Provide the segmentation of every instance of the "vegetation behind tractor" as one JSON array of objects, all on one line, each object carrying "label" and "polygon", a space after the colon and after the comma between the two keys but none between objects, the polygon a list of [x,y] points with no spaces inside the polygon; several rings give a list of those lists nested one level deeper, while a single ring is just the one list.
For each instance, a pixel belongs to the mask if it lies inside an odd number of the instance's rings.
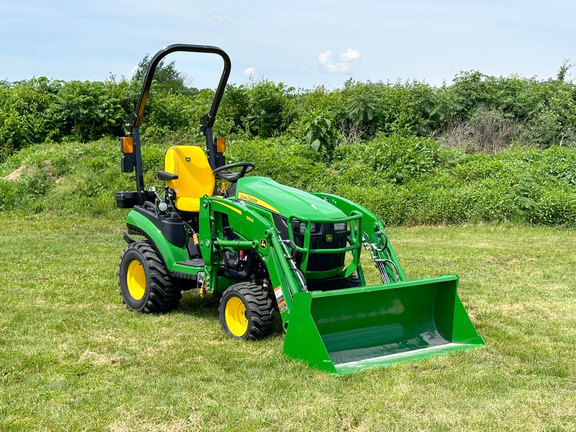
[{"label": "vegetation behind tractor", "polygon": [[[220,298],[220,320],[223,330],[238,339],[260,339],[271,334],[275,311],[279,312],[286,335],[284,352],[317,368],[339,374],[483,345],[457,294],[458,277],[454,275],[408,281],[388,240],[381,220],[365,208],[341,197],[323,193],[308,193],[280,184],[269,178],[245,175],[256,167],[250,162],[226,164],[224,139],[213,137],[212,129],[231,68],[229,56],[217,47],[190,45],[171,45],[158,52],[150,62],[136,109],[128,118],[126,136],[121,139],[123,172],[136,172],[136,191],[116,193],[118,207],[131,208],[126,220],[128,231],[124,236],[128,244],[120,261],[119,282],[124,302],[130,310],[145,312],[164,312],[177,308],[182,291],[194,289],[202,296],[210,293]],[[201,130],[206,139],[207,156],[198,146],[172,146],[166,152],[164,169],[158,171],[158,179],[165,181],[164,196],[144,186],[139,130],[155,68],[165,56],[176,51],[214,54],[222,58],[224,66],[211,108],[201,121]],[[369,253],[383,281],[381,285],[367,286],[360,260],[362,253]]]}]

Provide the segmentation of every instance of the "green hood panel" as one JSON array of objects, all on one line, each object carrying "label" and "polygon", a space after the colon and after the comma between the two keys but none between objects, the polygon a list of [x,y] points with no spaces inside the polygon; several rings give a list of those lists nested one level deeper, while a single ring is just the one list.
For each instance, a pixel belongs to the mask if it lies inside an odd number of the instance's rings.
[{"label": "green hood panel", "polygon": [[291,187],[280,184],[269,178],[265,177],[246,177],[240,179],[237,183],[237,191],[236,195],[239,200],[256,204],[271,211],[287,217],[293,215],[307,216],[311,219],[339,219],[347,216],[342,211],[328,202],[314,195]]}]

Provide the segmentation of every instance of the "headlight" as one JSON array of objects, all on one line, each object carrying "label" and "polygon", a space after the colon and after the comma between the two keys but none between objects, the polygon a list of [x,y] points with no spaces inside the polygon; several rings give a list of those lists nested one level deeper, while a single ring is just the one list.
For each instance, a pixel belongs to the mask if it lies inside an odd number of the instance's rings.
[{"label": "headlight", "polygon": [[[306,231],[306,224],[305,222],[301,222],[297,220],[293,220],[293,230],[300,233],[302,235],[304,235]],[[321,229],[322,224],[316,223],[311,223],[310,226],[311,233],[314,234],[319,233]]]},{"label": "headlight", "polygon": [[334,226],[334,230],[337,231],[342,231],[347,230],[347,223],[345,222],[341,222],[339,223],[335,223]]},{"label": "headlight", "polygon": [[[318,233],[320,230],[320,224],[312,223],[310,225],[312,234]],[[302,222],[300,224],[300,234],[305,234],[306,230],[306,223]]]}]

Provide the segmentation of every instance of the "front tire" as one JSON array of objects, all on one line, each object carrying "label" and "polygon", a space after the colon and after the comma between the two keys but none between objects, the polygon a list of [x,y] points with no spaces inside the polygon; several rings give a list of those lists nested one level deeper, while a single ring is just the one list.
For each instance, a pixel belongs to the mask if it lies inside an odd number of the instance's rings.
[{"label": "front tire", "polygon": [[272,332],[274,316],[274,309],[272,301],[265,290],[262,287],[250,282],[233,284],[223,293],[220,303],[219,312],[222,329],[233,337],[239,339],[262,339],[268,337]]},{"label": "front tire", "polygon": [[162,312],[167,312],[176,308],[181,297],[181,291],[177,284],[172,281],[160,256],[148,241],[138,241],[126,246],[119,265],[119,283],[121,296],[128,309],[145,313]]},{"label": "front tire", "polygon": [[347,288],[356,287],[360,287],[361,284],[358,275],[354,273],[352,273],[347,279]]}]

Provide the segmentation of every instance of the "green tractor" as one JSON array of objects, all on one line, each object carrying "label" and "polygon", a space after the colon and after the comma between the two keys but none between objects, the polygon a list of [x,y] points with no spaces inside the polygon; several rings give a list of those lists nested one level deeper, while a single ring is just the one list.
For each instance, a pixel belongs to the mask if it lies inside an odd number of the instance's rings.
[{"label": "green tractor", "polygon": [[[213,138],[212,130],[231,68],[229,56],[218,47],[176,44],[159,51],[151,60],[135,111],[128,117],[126,137],[121,138],[121,170],[136,173],[136,191],[116,193],[118,207],[131,209],[127,216],[126,246],[119,267],[119,284],[124,303],[130,310],[148,313],[177,309],[182,291],[194,289],[202,296],[209,293],[220,299],[219,314],[222,329],[236,339],[260,339],[271,335],[275,316],[279,315],[285,332],[284,353],[319,369],[340,374],[484,345],[457,295],[458,276],[452,274],[409,282],[385,233],[383,221],[365,208],[346,199],[326,193],[309,193],[282,185],[269,178],[245,175],[256,168],[251,162],[225,163],[225,140]],[[179,145],[167,148],[164,169],[158,171],[158,179],[165,182],[164,197],[144,186],[139,129],[155,69],[164,56],[177,51],[214,54],[223,59],[223,70],[210,110],[201,120],[200,129],[205,138],[207,154],[199,146]],[[368,253],[382,280],[382,284],[367,286],[361,262],[362,253]],[[227,188],[218,188],[218,183],[227,184]]]}]

